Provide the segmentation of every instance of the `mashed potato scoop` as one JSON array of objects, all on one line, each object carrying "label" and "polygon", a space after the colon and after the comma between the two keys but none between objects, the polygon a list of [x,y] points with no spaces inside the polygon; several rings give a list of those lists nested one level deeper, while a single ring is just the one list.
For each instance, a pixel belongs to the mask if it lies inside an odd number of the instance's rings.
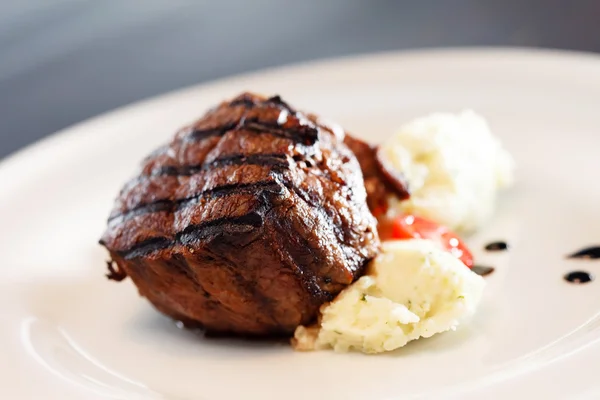
[{"label": "mashed potato scoop", "polygon": [[400,200],[392,196],[388,214],[406,213],[424,217],[446,226],[455,231],[468,232],[478,229],[486,222],[493,212],[498,191],[510,186],[513,180],[514,160],[492,133],[485,119],[471,110],[467,110],[457,114],[445,113],[436,113],[416,119],[403,126],[379,147],[378,155],[389,167],[401,172],[407,181],[410,198],[406,200]]},{"label": "mashed potato scoop", "polygon": [[405,345],[412,340],[431,337],[435,334],[456,329],[460,322],[473,315],[481,298],[485,283],[484,279],[474,273],[455,257],[428,240],[414,239],[384,242],[382,252],[370,265],[366,275],[344,290],[330,303],[322,306],[320,327],[297,327],[293,341],[296,350],[313,350],[331,348],[342,353],[352,349],[368,353],[377,353],[394,350]]}]

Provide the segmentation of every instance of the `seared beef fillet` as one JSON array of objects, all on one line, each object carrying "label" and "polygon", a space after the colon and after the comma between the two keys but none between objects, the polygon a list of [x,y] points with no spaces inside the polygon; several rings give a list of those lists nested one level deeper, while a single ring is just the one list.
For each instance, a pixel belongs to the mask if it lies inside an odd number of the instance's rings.
[{"label": "seared beef fillet", "polygon": [[290,335],[298,325],[311,323],[317,316],[319,307],[360,276],[366,263],[377,254],[379,242],[375,222],[366,204],[366,194],[360,167],[354,155],[331,129],[292,109],[278,97],[265,98],[250,94],[244,94],[209,111],[202,119],[178,132],[169,145],[156,151],[144,161],[140,175],[125,185],[117,199],[101,242],[110,251],[109,278],[120,280],[129,275],[143,295],[160,311],[187,324],[203,327],[211,333],[250,335]]}]

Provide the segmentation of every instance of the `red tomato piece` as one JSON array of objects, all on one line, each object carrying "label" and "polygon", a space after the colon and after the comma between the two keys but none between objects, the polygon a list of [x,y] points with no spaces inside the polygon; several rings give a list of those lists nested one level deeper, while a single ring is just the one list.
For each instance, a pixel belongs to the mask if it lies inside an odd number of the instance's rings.
[{"label": "red tomato piece", "polygon": [[399,239],[403,240],[416,238],[423,239],[428,239],[433,241],[462,261],[467,267],[471,268],[474,263],[472,254],[464,242],[454,233],[444,226],[424,218],[412,215],[402,215],[393,220],[391,232],[392,239]]}]

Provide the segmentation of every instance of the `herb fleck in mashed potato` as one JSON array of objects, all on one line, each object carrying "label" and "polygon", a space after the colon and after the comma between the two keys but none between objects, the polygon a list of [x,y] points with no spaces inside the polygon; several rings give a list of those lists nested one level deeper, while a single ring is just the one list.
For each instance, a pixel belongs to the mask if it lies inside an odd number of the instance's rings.
[{"label": "herb fleck in mashed potato", "polygon": [[297,327],[293,343],[296,350],[312,350],[330,348],[341,352],[353,349],[367,353],[376,353],[393,350],[403,346],[412,340],[430,337],[437,333],[456,329],[460,321],[474,314],[486,282],[448,252],[443,251],[427,240],[414,239],[384,242],[382,252],[371,264],[366,274],[339,294],[335,300],[321,308],[322,317],[320,327]]},{"label": "herb fleck in mashed potato", "polygon": [[390,166],[402,172],[407,180],[411,198],[405,201],[391,200],[390,214],[405,213],[418,215],[437,222],[457,231],[472,231],[478,228],[487,220],[494,210],[495,200],[498,190],[510,186],[513,179],[514,161],[493,135],[485,119],[472,111],[464,111],[458,114],[437,113],[414,120],[405,125],[380,146],[380,154]]}]

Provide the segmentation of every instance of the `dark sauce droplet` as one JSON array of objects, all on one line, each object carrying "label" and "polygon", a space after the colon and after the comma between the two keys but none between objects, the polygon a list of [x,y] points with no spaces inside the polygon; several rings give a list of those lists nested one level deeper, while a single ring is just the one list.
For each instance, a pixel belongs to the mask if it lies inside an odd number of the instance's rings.
[{"label": "dark sauce droplet", "polygon": [[471,268],[471,269],[473,272],[481,276],[485,276],[491,274],[493,271],[494,273],[495,268],[487,266],[477,265],[476,265]]},{"label": "dark sauce droplet", "polygon": [[502,241],[496,241],[494,242],[488,243],[485,247],[486,252],[487,251],[503,251],[507,250],[509,246],[506,242]]},{"label": "dark sauce droplet", "polygon": [[564,278],[567,281],[571,283],[580,284],[588,283],[594,279],[593,275],[585,271],[574,271],[565,275]]},{"label": "dark sauce droplet", "polygon": [[585,248],[574,253],[568,256],[568,258],[575,258],[592,259],[596,259],[600,258],[600,246],[595,246],[591,247]]}]

